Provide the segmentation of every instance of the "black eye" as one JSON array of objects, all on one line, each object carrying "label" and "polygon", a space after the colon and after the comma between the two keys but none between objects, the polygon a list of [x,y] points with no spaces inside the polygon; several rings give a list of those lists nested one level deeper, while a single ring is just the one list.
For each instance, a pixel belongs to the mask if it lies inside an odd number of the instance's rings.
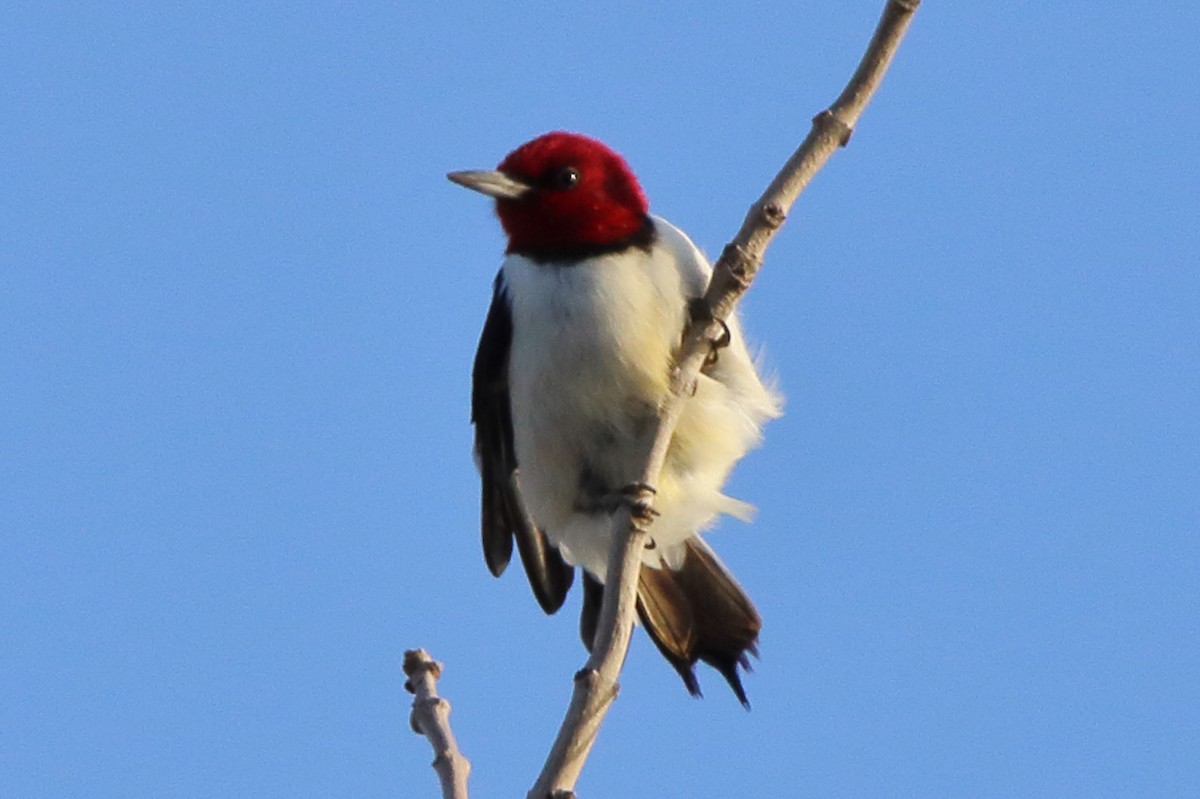
[{"label": "black eye", "polygon": [[552,188],[562,190],[570,189],[579,183],[580,177],[578,170],[572,167],[565,167],[552,173],[549,181]]}]

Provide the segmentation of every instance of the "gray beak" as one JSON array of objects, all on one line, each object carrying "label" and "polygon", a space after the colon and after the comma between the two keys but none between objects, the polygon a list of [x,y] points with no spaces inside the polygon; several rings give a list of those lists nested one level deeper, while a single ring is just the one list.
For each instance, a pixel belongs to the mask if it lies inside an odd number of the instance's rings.
[{"label": "gray beak", "polygon": [[497,199],[518,199],[531,188],[528,184],[521,182],[502,172],[493,170],[468,170],[447,173],[447,178],[453,182]]}]

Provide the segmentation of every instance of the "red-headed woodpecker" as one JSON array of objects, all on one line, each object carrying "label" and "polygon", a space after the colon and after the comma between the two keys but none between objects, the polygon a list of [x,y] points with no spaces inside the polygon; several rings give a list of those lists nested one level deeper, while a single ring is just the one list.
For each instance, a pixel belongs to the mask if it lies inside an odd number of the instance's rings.
[{"label": "red-headed woodpecker", "polygon": [[[646,198],[626,162],[604,144],[580,135],[553,131],[509,152],[497,169],[449,173],[450,180],[493,197],[508,243],[474,363],[471,413],[482,486],[482,536],[486,563],[495,576],[505,570],[515,541],[536,598],[548,614],[561,607],[578,566],[583,569],[584,594],[580,633],[589,650],[594,637],[613,526],[612,515],[629,483],[641,473],[643,453],[633,445],[668,393],[669,370],[693,301],[704,293],[712,269],[688,237],[665,220],[649,214]],[[729,342],[706,368],[685,404],[654,497],[653,546],[645,551],[639,584],[638,613],[649,635],[695,696],[700,690],[692,667],[700,659],[719,670],[745,705],[746,699],[738,671],[755,652],[761,621],[753,603],[699,535],[720,513],[746,518],[751,507],[721,492],[733,465],[760,440],[762,424],[779,415],[780,399],[758,376],[735,317],[728,320]]]}]

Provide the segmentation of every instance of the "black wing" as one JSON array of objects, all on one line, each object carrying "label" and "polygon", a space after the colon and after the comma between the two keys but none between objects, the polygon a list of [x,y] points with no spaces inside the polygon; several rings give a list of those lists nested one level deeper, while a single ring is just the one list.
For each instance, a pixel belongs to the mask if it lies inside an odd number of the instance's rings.
[{"label": "black wing", "polygon": [[575,573],[538,528],[525,506],[519,491],[508,382],[508,363],[512,337],[511,307],[501,278],[498,274],[494,286],[493,299],[484,325],[474,363],[472,385],[471,419],[475,427],[475,452],[482,479],[481,525],[484,554],[489,570],[497,576],[503,573],[510,559],[514,537],[535,597],[546,613],[552,613],[562,606]]}]

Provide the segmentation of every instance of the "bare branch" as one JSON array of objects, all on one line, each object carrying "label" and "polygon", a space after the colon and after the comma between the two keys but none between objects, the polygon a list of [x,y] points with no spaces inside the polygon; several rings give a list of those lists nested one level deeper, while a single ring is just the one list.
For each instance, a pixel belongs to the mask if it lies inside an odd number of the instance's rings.
[{"label": "bare branch", "polygon": [[423,649],[405,651],[403,668],[407,678],[404,688],[415,695],[409,723],[415,732],[427,738],[435,754],[433,765],[441,783],[443,799],[468,799],[467,782],[470,771],[470,763],[459,751],[449,723],[450,703],[437,694],[437,680],[440,676],[442,667]]},{"label": "bare branch", "polygon": [[716,265],[704,298],[711,312],[711,319],[698,318],[689,323],[671,377],[671,392],[659,410],[657,425],[640,440],[645,449],[645,470],[631,486],[629,506],[616,516],[601,613],[590,658],[577,676],[571,702],[553,747],[528,799],[560,799],[571,796],[604,716],[619,690],[617,679],[626,654],[635,617],[638,576],[650,521],[654,492],[682,407],[723,329],[721,321],[729,315],[758,272],[766,248],[802,190],[838,148],[846,144],[858,120],[885,73],[921,0],[889,0],[868,48],[852,78],[836,101],[813,119],[812,130],[749,212],[737,236],[727,245]]}]

